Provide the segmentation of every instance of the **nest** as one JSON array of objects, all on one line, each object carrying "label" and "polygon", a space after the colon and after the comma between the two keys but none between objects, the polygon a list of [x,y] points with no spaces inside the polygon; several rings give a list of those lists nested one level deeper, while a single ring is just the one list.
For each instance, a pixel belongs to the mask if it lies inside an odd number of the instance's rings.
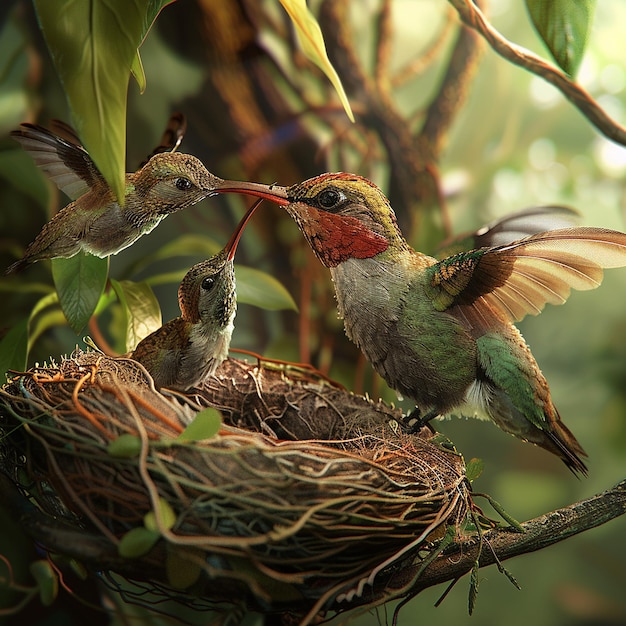
[{"label": "nest", "polygon": [[[108,358],[98,353],[76,351],[70,358],[20,374],[0,390],[3,436],[0,463],[33,509],[24,526],[47,548],[81,560],[91,569],[111,571],[134,581],[148,581],[154,591],[192,602],[199,599],[208,607],[225,602],[244,602],[248,608],[260,611],[296,611],[305,623],[321,611],[342,609],[356,598],[385,600],[384,579],[405,565],[428,560],[449,528],[461,534],[471,504],[462,457],[428,433],[406,434],[400,426],[400,412],[348,392],[305,369],[229,360],[201,387],[188,394],[157,392],[145,370],[133,360]],[[216,436],[199,441],[185,441],[178,436],[204,407],[218,407],[224,418]],[[152,520],[151,532],[159,537],[145,554],[120,555],[120,547],[129,533],[147,527],[147,514]],[[122,435],[138,446],[130,453],[111,453]]]}]

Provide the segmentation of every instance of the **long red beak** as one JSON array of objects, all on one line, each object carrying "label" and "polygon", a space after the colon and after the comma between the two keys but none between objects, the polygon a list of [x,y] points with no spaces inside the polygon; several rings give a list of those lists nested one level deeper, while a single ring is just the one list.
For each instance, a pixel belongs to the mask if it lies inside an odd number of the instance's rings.
[{"label": "long red beak", "polygon": [[236,193],[255,196],[275,203],[282,206],[289,204],[289,200],[287,196],[287,188],[282,186],[240,181],[222,180],[218,187],[213,190],[219,193]]},{"label": "long red beak", "polygon": [[249,208],[237,226],[226,246],[225,249],[227,256],[227,260],[232,261],[235,255],[238,244],[245,227],[253,214],[263,201],[263,198],[258,199],[260,200],[255,201],[253,205]]}]

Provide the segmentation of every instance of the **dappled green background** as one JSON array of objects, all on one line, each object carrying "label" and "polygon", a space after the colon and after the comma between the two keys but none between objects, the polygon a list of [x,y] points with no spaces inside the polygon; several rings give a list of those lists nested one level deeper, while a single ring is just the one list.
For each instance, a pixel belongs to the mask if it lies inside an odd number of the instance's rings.
[{"label": "dappled green background", "polygon": [[[350,169],[371,178],[388,191],[389,161],[372,128],[350,125],[326,80],[290,48],[291,32],[278,2],[178,2],[165,9],[141,50],[148,87],[142,96],[132,81],[129,88],[127,167],[134,170],[157,143],[170,113],[180,109],[189,120],[182,149],[201,158],[217,175],[289,183],[332,169]],[[487,50],[480,60],[473,83],[439,165],[454,232],[475,228],[497,216],[536,204],[567,204],[581,211],[584,224],[624,229],[626,151],[600,136],[577,110],[552,88]],[[439,425],[467,458],[482,457],[486,468],[474,487],[492,495],[517,519],[527,519],[594,494],[624,478],[626,451],[626,270],[612,270],[597,292],[574,293],[565,307],[550,307],[540,316],[519,324],[548,380],[560,414],[589,453],[590,478],[577,481],[555,457],[511,438],[489,423],[451,419]],[[438,609],[433,606],[444,587],[424,591],[401,611],[400,626],[420,621],[462,624],[626,624],[626,564],[625,520],[619,520],[554,547],[506,563],[523,588],[518,592],[495,568],[483,569],[474,617],[467,617],[467,579],[461,580]],[[328,275],[307,250],[295,226],[275,207],[264,205],[239,245],[238,261],[264,270],[283,281],[298,303],[301,311],[265,311],[241,304],[232,345],[289,360],[309,360],[352,388],[395,399],[358,361],[358,352],[345,338],[336,314]],[[70,120],[65,97],[47,55],[30,2],[5,3],[0,10],[0,268],[11,264],[56,208],[65,204],[7,134],[22,121]],[[245,208],[240,198],[214,198],[168,218],[159,228],[111,260],[111,278],[141,280],[189,267],[203,257],[186,255],[182,241],[179,253],[133,273],[134,263],[182,237],[203,234],[221,248]],[[626,6],[617,0],[598,3],[588,49],[579,73],[579,80],[621,124],[626,120],[626,58],[622,55]],[[451,13],[443,0],[397,0],[393,3],[394,43],[388,79],[430,47],[446,30]],[[0,278],[0,334],[24,320],[52,283],[49,263],[42,261],[15,278]],[[393,91],[393,101],[406,118],[414,114],[419,128],[420,113],[432,97],[450,48],[449,35],[420,74]],[[494,24],[509,38],[548,57],[531,26],[521,1],[493,0],[490,14]],[[378,1],[357,2],[350,18],[363,64],[371,70]],[[83,340],[60,324],[45,332],[32,347],[29,364],[66,353]],[[32,556],[15,528],[0,534],[0,551],[19,566]],[[178,315],[175,282],[153,286],[166,320]],[[399,218],[414,242],[435,247],[439,242],[416,231],[408,208],[395,203]],[[100,327],[113,345],[119,345],[119,319],[114,310],[101,318]],[[69,623],[62,601],[60,608],[32,613],[33,622]],[[390,617],[392,607],[356,617],[354,624],[375,624]],[[357,119],[365,112],[352,100]],[[265,51],[282,67],[278,73]],[[225,36],[235,24],[236,36]]]}]

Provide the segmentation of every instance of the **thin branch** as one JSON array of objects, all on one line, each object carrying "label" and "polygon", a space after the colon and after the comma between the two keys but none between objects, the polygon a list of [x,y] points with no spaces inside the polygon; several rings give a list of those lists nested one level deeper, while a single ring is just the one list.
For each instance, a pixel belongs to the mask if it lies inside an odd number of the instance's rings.
[{"label": "thin branch", "polygon": [[384,85],[388,79],[388,73],[392,51],[393,38],[392,33],[392,4],[390,0],[384,0],[377,18],[378,27],[375,32],[377,40],[375,45],[376,55],[376,62],[374,74],[375,81],[380,89],[385,89]]},{"label": "thin branch", "polygon": [[519,66],[540,77],[555,87],[606,137],[619,144],[626,145],[626,129],[611,118],[607,114],[584,88],[570,79],[567,75],[532,52],[507,40],[489,23],[484,15],[472,0],[448,0],[457,11],[461,19],[466,25],[475,30],[489,43],[493,50],[512,63]]}]

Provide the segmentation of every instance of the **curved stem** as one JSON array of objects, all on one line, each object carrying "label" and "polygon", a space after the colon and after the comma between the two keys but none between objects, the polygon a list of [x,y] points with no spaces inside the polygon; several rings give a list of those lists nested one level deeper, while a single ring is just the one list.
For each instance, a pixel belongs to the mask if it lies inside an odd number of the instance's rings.
[{"label": "curved stem", "polygon": [[489,23],[484,15],[472,0],[448,0],[457,11],[462,21],[469,27],[477,31],[489,44],[493,50],[512,63],[521,67],[542,78],[556,88],[604,135],[609,139],[621,145],[626,145],[626,128],[620,125],[607,114],[584,88],[570,79],[567,75],[532,52],[507,40]]}]

